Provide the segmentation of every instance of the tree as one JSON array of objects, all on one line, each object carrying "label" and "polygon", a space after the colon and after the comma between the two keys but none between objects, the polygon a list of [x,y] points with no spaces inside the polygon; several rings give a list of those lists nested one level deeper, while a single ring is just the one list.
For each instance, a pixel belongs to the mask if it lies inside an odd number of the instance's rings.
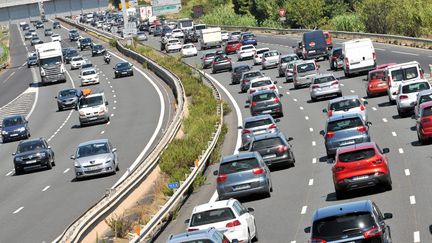
[{"label": "tree", "polygon": [[398,0],[364,0],[361,4],[357,5],[357,9],[365,25],[368,32],[376,33],[380,33],[384,34],[389,32],[389,27],[388,18],[394,6],[394,2],[401,2]]},{"label": "tree", "polygon": [[254,15],[257,20],[258,24],[260,25],[265,21],[278,21],[278,12],[279,6],[277,2],[278,1],[264,0],[256,0],[252,2],[251,9],[250,9],[252,14]]},{"label": "tree", "polygon": [[245,15],[250,13],[250,10],[249,12],[251,5],[250,0],[232,0],[233,6],[234,4],[234,9],[235,13],[241,15]]},{"label": "tree", "polygon": [[303,28],[312,29],[317,28],[323,25],[327,20],[327,19],[324,15],[325,0],[309,0],[305,1],[293,0],[288,0],[286,3],[287,14],[287,18],[293,26],[291,27],[299,27]]}]

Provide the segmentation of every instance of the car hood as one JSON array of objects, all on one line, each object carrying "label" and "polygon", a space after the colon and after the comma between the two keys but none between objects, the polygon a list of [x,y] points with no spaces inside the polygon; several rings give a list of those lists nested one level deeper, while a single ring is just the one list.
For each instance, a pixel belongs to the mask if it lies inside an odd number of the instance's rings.
[{"label": "car hood", "polygon": [[90,156],[89,156],[78,158],[74,161],[78,163],[82,166],[86,166],[99,164],[104,163],[109,160],[111,160],[113,159],[111,154],[107,153],[105,154],[101,154]]},{"label": "car hood", "polygon": [[93,79],[99,76],[97,75],[99,74],[91,74],[93,75],[88,75],[82,76],[82,79],[86,79],[84,80],[89,79]]},{"label": "car hood", "polygon": [[11,126],[5,127],[4,127],[0,130],[4,131],[11,132],[22,127],[26,127],[25,126],[24,124],[20,124],[18,125]]},{"label": "car hood", "polygon": [[33,155],[37,153],[44,152],[48,152],[47,149],[38,149],[40,150],[35,150],[19,153],[18,152],[15,156],[15,158],[20,157],[24,157],[24,158],[28,156]]}]

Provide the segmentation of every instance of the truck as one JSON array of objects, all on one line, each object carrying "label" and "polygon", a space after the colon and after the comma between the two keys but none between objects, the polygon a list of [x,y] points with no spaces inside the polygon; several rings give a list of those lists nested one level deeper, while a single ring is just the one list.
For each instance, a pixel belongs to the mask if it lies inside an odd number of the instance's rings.
[{"label": "truck", "polygon": [[177,21],[177,28],[183,30],[181,31],[192,30],[194,26],[193,20],[189,19],[181,19]]},{"label": "truck", "polygon": [[201,50],[203,50],[214,47],[221,47],[222,45],[222,40],[221,29],[220,27],[217,27],[213,28],[201,29],[201,34],[199,38],[199,41]]},{"label": "truck", "polygon": [[35,45],[35,48],[38,59],[38,63],[41,79],[42,86],[48,83],[59,82],[66,82],[65,70],[66,70],[64,65],[62,51],[61,42],[49,42],[47,43],[39,44]]},{"label": "truck", "polygon": [[319,30],[313,30],[315,31],[305,32],[303,35],[302,41],[298,42],[298,46],[293,46],[295,49],[295,53],[301,58],[306,59],[304,60],[313,59],[323,58],[327,60],[329,59],[328,48],[325,35],[324,35],[323,31]]}]

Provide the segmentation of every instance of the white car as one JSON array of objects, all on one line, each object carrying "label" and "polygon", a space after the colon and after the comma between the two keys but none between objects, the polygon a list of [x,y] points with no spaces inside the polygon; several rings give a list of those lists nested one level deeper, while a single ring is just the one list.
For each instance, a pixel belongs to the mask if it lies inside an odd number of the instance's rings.
[{"label": "white car", "polygon": [[225,31],[222,31],[221,33],[222,41],[224,41],[225,42],[229,40],[229,33]]},{"label": "white car", "polygon": [[176,29],[172,30],[172,37],[175,38],[184,38],[184,34],[182,30],[180,29]]},{"label": "white car", "polygon": [[267,69],[271,67],[277,67],[278,65],[281,53],[280,52],[276,50],[271,50],[273,51],[270,51],[263,53],[261,63],[262,65],[262,69]]},{"label": "white car", "polygon": [[197,49],[194,44],[188,43],[190,44],[184,44],[182,47],[181,52],[183,57],[197,56],[198,53]]},{"label": "white car", "polygon": [[241,61],[247,58],[251,58],[255,55],[256,49],[254,45],[244,45],[239,49],[237,53],[238,59],[238,61]]},{"label": "white car", "polygon": [[258,65],[261,64],[263,52],[264,53],[268,51],[270,51],[270,49],[268,48],[258,48],[257,50],[256,48],[255,56],[254,54],[253,61],[254,65]]},{"label": "white car", "polygon": [[414,114],[415,112],[415,117],[418,117],[420,110],[420,105],[423,103],[427,102],[432,101],[432,89],[430,90],[425,90],[418,93],[417,98],[415,103],[415,107]]},{"label": "white car", "polygon": [[256,78],[251,80],[250,82],[248,91],[249,95],[249,101],[250,99],[252,94],[258,91],[263,90],[274,90],[277,95],[279,94],[278,89],[278,88],[276,85],[277,81],[272,81],[270,77],[259,77],[261,78]]},{"label": "white car", "polygon": [[167,53],[176,51],[180,51],[182,48],[182,42],[181,44],[180,40],[176,39],[171,39],[167,40],[167,43],[165,47]]},{"label": "white car", "polygon": [[83,86],[91,84],[98,84],[99,82],[99,75],[94,68],[88,68],[81,70],[80,77],[81,79],[81,86]]},{"label": "white car", "polygon": [[397,92],[396,101],[397,109],[399,117],[403,117],[410,112],[414,110],[416,101],[417,101],[417,96],[420,91],[426,90],[430,90],[431,87],[428,81],[423,79],[419,79],[421,80],[404,81],[401,83]]},{"label": "white car", "polygon": [[79,56],[75,57],[73,57],[70,62],[71,66],[71,70],[78,69],[85,63],[86,63],[86,61],[83,57]]},{"label": "white car", "polygon": [[51,35],[51,40],[52,42],[57,41],[61,42],[61,36],[58,34],[55,34]]},{"label": "white car", "polygon": [[98,28],[102,28],[102,23],[101,22],[97,22],[96,27]]},{"label": "white car", "polygon": [[186,220],[188,226],[187,231],[205,230],[212,227],[221,232],[231,241],[235,239],[239,242],[250,242],[250,240],[257,238],[257,230],[255,221],[255,217],[250,213],[255,210],[252,208],[245,208],[237,199],[228,199],[230,200],[225,200],[199,205],[194,208],[190,219]]},{"label": "white car", "polygon": [[365,105],[369,104],[368,103],[367,101],[362,101],[359,97],[358,95],[348,95],[350,96],[345,96],[337,98],[332,99],[328,102],[327,109],[323,109],[324,114],[326,112],[328,117],[331,117],[335,115],[347,114],[351,114],[356,113],[360,114],[362,118],[364,121],[368,121],[367,110]]}]

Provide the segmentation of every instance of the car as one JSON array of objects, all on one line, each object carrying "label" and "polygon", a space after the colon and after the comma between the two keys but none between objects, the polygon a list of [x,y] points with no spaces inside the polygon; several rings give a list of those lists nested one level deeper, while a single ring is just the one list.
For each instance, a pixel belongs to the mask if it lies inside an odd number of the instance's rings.
[{"label": "car", "polygon": [[76,180],[86,177],[103,174],[116,174],[117,171],[119,171],[119,163],[117,153],[117,148],[114,147],[108,139],[97,139],[80,143],[77,148],[75,153],[70,157],[74,162],[75,176]]},{"label": "car", "polygon": [[20,24],[20,28],[24,31],[29,29],[30,28],[29,24],[25,22],[21,22]]},{"label": "car", "polygon": [[416,118],[417,117],[418,117],[420,109],[420,105],[426,102],[431,101],[432,101],[432,90],[423,90],[418,93],[417,98],[415,102],[414,114]]},{"label": "car", "polygon": [[181,51],[182,45],[182,44],[179,39],[175,38],[171,38],[173,39],[168,39],[166,45],[165,44],[165,49],[167,53],[174,52],[176,52]]},{"label": "car", "polygon": [[42,21],[38,20],[39,21],[36,21],[34,26],[36,29],[43,28],[44,28],[44,25]]},{"label": "car", "polygon": [[262,157],[264,161],[268,166],[281,165],[292,167],[296,166],[295,165],[295,159],[293,151],[292,146],[289,142],[294,139],[291,137],[287,138],[280,132],[278,133],[267,133],[255,136],[252,139],[250,145],[248,149],[249,152],[258,152]]},{"label": "car", "polygon": [[253,57],[253,64],[256,65],[260,65],[262,60],[262,56],[264,52],[270,51],[270,49],[266,47],[262,48],[259,48],[255,50],[255,55]]},{"label": "car", "polygon": [[242,46],[240,42],[237,40],[230,40],[226,42],[225,48],[225,52],[228,56],[229,55],[233,53],[236,53],[240,48]]},{"label": "car", "polygon": [[332,168],[333,179],[335,190],[336,198],[341,199],[345,196],[344,193],[355,190],[364,188],[381,186],[387,190],[392,190],[392,182],[387,158],[385,154],[390,152],[389,148],[384,148],[381,150],[377,144],[373,142],[367,142],[339,148],[336,150],[335,162]]},{"label": "car", "polygon": [[181,52],[183,57],[197,56],[198,55],[198,51],[194,44],[190,43],[182,45],[182,47]]},{"label": "car", "polygon": [[237,128],[242,130],[241,131],[242,146],[240,147],[244,150],[247,150],[251,141],[254,136],[263,134],[268,133],[275,133],[280,132],[280,130],[276,123],[280,121],[279,119],[274,119],[270,114],[263,114],[265,115],[260,115],[248,117],[244,119],[244,125]]},{"label": "car", "polygon": [[60,30],[61,27],[60,22],[56,21],[54,21],[52,27],[54,29],[58,29],[59,28]]},{"label": "car", "polygon": [[161,36],[163,31],[161,26],[156,26],[156,27],[152,33],[154,37],[159,36]]},{"label": "car", "polygon": [[242,73],[247,72],[251,70],[251,67],[248,65],[244,64],[241,64],[234,66],[231,74],[231,84],[239,84],[241,79]]},{"label": "car", "polygon": [[106,53],[106,49],[103,45],[99,44],[95,44],[91,47],[92,51],[92,56],[96,56],[105,54]]},{"label": "car", "polygon": [[236,199],[228,199],[199,205],[195,206],[192,212],[190,219],[184,220],[187,225],[187,231],[189,232],[206,229],[213,227],[217,230],[224,233],[225,236],[232,242],[235,238],[239,242],[251,242],[252,238],[257,240],[258,236],[255,218],[251,213],[255,210],[252,208],[246,208]]},{"label": "car", "polygon": [[30,68],[32,66],[37,66],[38,64],[38,59],[36,55],[31,55],[33,56],[29,56],[27,60],[27,67]]},{"label": "car", "polygon": [[356,113],[352,113],[350,114],[346,114],[334,115],[327,118],[326,125],[326,130],[321,130],[320,133],[324,138],[327,158],[331,158],[335,156],[338,148],[371,141],[369,131],[369,127],[372,123],[364,121],[360,114]]},{"label": "car", "polygon": [[271,90],[261,90],[251,94],[250,98],[250,102],[249,106],[251,115],[254,116],[264,114],[270,114],[274,116],[282,117],[283,113],[282,104],[278,96],[275,91]]},{"label": "car", "polygon": [[93,68],[94,67],[92,63],[88,61],[85,61],[87,62],[81,65],[81,69]]},{"label": "car", "polygon": [[67,50],[64,55],[64,59],[67,64],[73,59],[71,58],[80,57],[80,55],[78,51],[76,49],[72,48],[68,50]]},{"label": "car", "polygon": [[58,34],[52,34],[51,36],[51,40],[52,42],[57,41],[61,42],[61,36]]},{"label": "car", "polygon": [[82,91],[78,89],[72,88],[68,89],[64,89],[59,91],[57,96],[55,96],[55,98],[57,102],[58,110],[60,111],[64,111],[62,110],[70,108],[74,109],[82,95]]},{"label": "car", "polygon": [[310,87],[310,96],[312,101],[315,102],[318,98],[322,97],[326,97],[334,95],[341,97],[342,95],[342,91],[339,80],[336,79],[333,74],[320,74],[322,75],[318,75],[313,78]]},{"label": "car", "polygon": [[323,58],[328,60],[329,58],[328,47],[326,42],[326,38],[322,30],[315,30],[311,31],[305,32],[303,34],[302,41],[298,42],[298,46],[293,46],[295,49],[295,53],[301,58],[305,60]]},{"label": "car", "polygon": [[121,63],[117,63],[113,69],[114,69],[114,73],[116,79],[117,78],[125,76],[133,76],[133,65],[128,62],[119,62]]},{"label": "car", "polygon": [[226,55],[219,55],[215,57],[212,63],[212,73],[214,74],[220,71],[229,70],[227,71],[232,71],[232,65],[231,58],[230,58]]},{"label": "car", "polygon": [[261,78],[256,78],[251,80],[250,82],[250,86],[248,90],[249,96],[249,100],[247,101],[250,101],[251,95],[256,92],[263,90],[273,90],[279,97],[279,92],[277,86],[274,84],[277,84],[277,81],[272,81],[270,77],[259,77]]},{"label": "car", "polygon": [[229,33],[225,31],[222,31],[221,33],[222,41],[227,42],[229,39]]},{"label": "car", "polygon": [[79,32],[75,29],[71,29],[71,31],[70,29],[68,33],[69,37],[69,40],[72,41],[78,41],[78,40],[80,36]]},{"label": "car", "polygon": [[267,196],[265,197],[270,197],[272,189],[270,171],[260,154],[257,152],[246,152],[223,157],[219,163],[219,169],[214,171],[213,173],[217,178],[217,184],[216,186],[219,200],[222,200],[232,198],[239,198],[259,194]]},{"label": "car", "polygon": [[420,144],[424,144],[432,138],[432,101],[428,101],[419,105],[419,108],[418,115],[416,115],[416,129],[418,140]]},{"label": "car", "polygon": [[380,69],[376,69],[371,71],[370,70],[367,77],[368,85],[367,83],[366,94],[368,98],[369,98],[381,95],[386,95],[387,93],[388,85],[386,81],[385,73],[385,69]]},{"label": "car", "polygon": [[391,104],[396,104],[396,99],[397,93],[400,85],[403,81],[407,81],[423,79],[424,77],[424,73],[421,67],[419,62],[415,61],[410,62],[402,63],[394,65],[388,66],[385,69],[385,73],[386,81],[388,84],[388,90],[387,90],[389,102]]},{"label": "car", "polygon": [[279,59],[281,54],[279,51],[275,50],[271,50],[264,53],[263,53],[261,62],[262,68],[263,70],[268,69],[273,67],[273,68],[278,66]]},{"label": "car", "polygon": [[138,31],[137,34],[137,40],[140,41],[147,41],[148,39],[147,34],[146,36],[145,32],[142,31]]},{"label": "car", "polygon": [[46,140],[42,138],[36,138],[23,141],[20,141],[15,152],[12,155],[14,156],[13,160],[15,172],[15,175],[20,175],[25,172],[26,169],[33,169],[43,167],[50,169],[55,166],[54,153],[50,146],[48,144]]},{"label": "car", "polygon": [[246,72],[242,73],[242,75],[240,79],[240,89],[242,93],[246,93],[250,86],[250,81],[255,78],[264,77],[264,75],[261,71],[257,70],[253,70]]},{"label": "car", "polygon": [[94,92],[88,88],[89,93],[83,91],[83,95],[81,96],[75,109],[78,111],[79,117],[79,122],[81,127],[91,124],[102,123],[106,123],[110,121],[110,118],[107,105],[108,105],[108,101],[107,101],[103,92]]},{"label": "car", "polygon": [[390,213],[384,213],[383,215],[377,205],[372,200],[363,200],[361,201],[355,201],[342,204],[336,204],[315,210],[312,217],[312,227],[306,229],[310,230],[310,242],[337,242],[341,243],[358,242],[371,242],[388,243],[392,242],[390,228],[385,222],[387,220],[394,216]]},{"label": "car", "polygon": [[297,60],[295,60],[288,62],[285,71],[285,80],[288,84],[288,82],[293,82],[294,74],[294,68],[295,64],[302,62],[304,61],[300,59]]},{"label": "car", "polygon": [[362,101],[359,97],[358,95],[348,95],[350,96],[345,96],[333,99],[328,102],[327,109],[323,109],[323,113],[327,113],[328,117],[335,116],[333,115],[351,114],[356,113],[360,114],[362,118],[364,121],[368,121],[366,106],[369,103],[366,101]]},{"label": "car", "polygon": [[298,56],[295,54],[287,54],[285,55],[280,55],[278,63],[278,71],[279,77],[284,77],[285,75],[288,64],[289,63],[296,60],[299,60]]},{"label": "car", "polygon": [[26,32],[24,36],[25,40],[31,40],[33,36],[34,35],[30,32]]},{"label": "car", "polygon": [[297,89],[304,86],[309,86],[312,80],[318,73],[319,66],[316,64],[315,60],[307,60],[300,62],[296,62],[293,67],[293,80],[294,88]]},{"label": "car", "polygon": [[80,74],[79,77],[81,80],[81,86],[83,86],[91,84],[98,84],[99,82],[99,74],[96,70],[96,69],[91,67],[91,68],[82,69]]},{"label": "car", "polygon": [[242,33],[240,41],[241,41],[242,45],[252,45],[256,46],[257,44],[257,40],[255,35],[251,33]]},{"label": "car", "polygon": [[70,61],[71,66],[71,70],[79,69],[82,65],[82,64],[86,63],[86,61],[83,57],[79,56],[74,56],[76,57],[72,57]]},{"label": "car", "polygon": [[52,29],[48,28],[47,27],[44,31],[44,35],[47,36],[51,36],[53,33]]},{"label": "car", "polygon": [[420,91],[426,90],[430,90],[431,86],[427,80],[421,80],[403,81],[399,86],[396,99],[397,110],[400,117],[404,117],[414,111],[416,100],[417,102],[417,96]]},{"label": "car", "polygon": [[93,44],[92,39],[87,37],[88,38],[82,38],[78,40],[78,48],[82,51],[87,48],[88,48],[92,49],[91,48]]},{"label": "car", "polygon": [[31,136],[30,133],[27,119],[22,115],[8,115],[3,118],[1,126],[0,125],[1,130],[2,142],[5,143],[11,141],[23,139],[27,139]]},{"label": "car", "polygon": [[331,51],[330,57],[329,60],[329,65],[331,70],[338,71],[338,70],[343,68],[344,57],[342,54],[342,48],[338,47],[339,48],[333,48]]},{"label": "car", "polygon": [[230,33],[230,37],[233,41],[235,39],[239,40],[242,32],[238,31],[235,31]]},{"label": "car", "polygon": [[254,46],[252,45],[242,45],[238,51],[237,50],[237,55],[238,61],[241,61],[248,58],[253,58],[253,57],[255,54],[256,50]]},{"label": "car", "polygon": [[184,38],[184,34],[182,30],[180,29],[173,29],[172,32],[172,37],[175,38]]},{"label": "car", "polygon": [[201,57],[202,63],[202,68],[205,69],[211,67],[213,61],[216,56],[224,54],[222,51],[211,51],[206,53]]},{"label": "car", "polygon": [[226,236],[222,233],[217,230],[213,227],[209,227],[211,228],[206,229],[189,232],[187,232],[175,235],[170,235],[168,239],[167,238],[167,243],[183,243],[187,242],[194,243],[202,243],[206,242],[207,243],[232,243],[236,242],[238,243],[238,240],[236,239],[230,242]]},{"label": "car", "polygon": [[376,68],[376,53],[371,39],[366,38],[362,39],[356,39],[348,41],[342,43],[342,51],[344,58],[343,68],[345,77],[350,78],[353,73],[357,73],[365,71],[370,71]]},{"label": "car", "polygon": [[43,41],[37,36],[33,36],[31,39],[31,44],[32,46],[43,43]]}]

